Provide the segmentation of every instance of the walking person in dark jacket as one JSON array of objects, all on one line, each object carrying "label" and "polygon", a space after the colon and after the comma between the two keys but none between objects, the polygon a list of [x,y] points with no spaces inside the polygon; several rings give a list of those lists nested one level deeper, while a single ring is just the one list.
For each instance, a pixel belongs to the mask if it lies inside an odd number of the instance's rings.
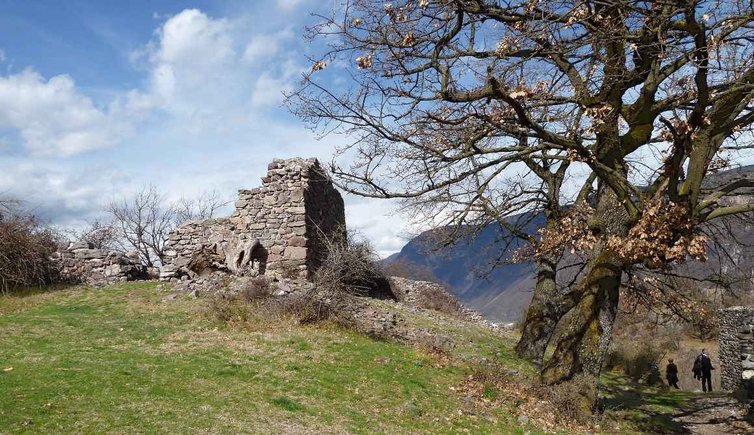
[{"label": "walking person in dark jacket", "polygon": [[678,373],[678,368],[674,363],[673,359],[669,359],[666,368],[666,378],[669,385],[679,389],[678,382],[679,382]]},{"label": "walking person in dark jacket", "polygon": [[703,349],[701,354],[695,359],[694,367],[696,372],[697,367],[701,376],[702,386],[704,392],[712,392],[711,376],[711,372],[714,368],[711,363],[711,360],[707,353],[706,349]]}]

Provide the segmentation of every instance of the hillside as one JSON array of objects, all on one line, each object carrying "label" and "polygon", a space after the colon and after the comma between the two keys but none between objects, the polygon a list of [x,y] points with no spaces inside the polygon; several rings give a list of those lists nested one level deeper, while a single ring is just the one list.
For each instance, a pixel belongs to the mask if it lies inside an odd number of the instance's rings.
[{"label": "hillside", "polygon": [[0,297],[0,433],[472,433],[476,434],[605,433],[698,433],[695,428],[747,431],[740,407],[727,397],[655,389],[627,382],[618,375],[609,374],[604,378],[603,401],[606,412],[598,418],[577,423],[573,411],[574,390],[538,386],[534,368],[512,354],[515,336],[485,328],[476,323],[388,301],[363,299],[364,308],[371,312],[391,312],[404,331],[423,332],[416,337],[375,338],[329,323],[303,325],[290,317],[252,317],[220,323],[213,319],[211,299],[189,297],[151,281],[96,289],[81,286],[50,291],[29,291]]},{"label": "hillside", "polygon": [[[409,277],[431,278],[444,285],[468,307],[481,313],[490,320],[500,322],[514,322],[520,319],[531,298],[535,277],[532,263],[528,262],[514,264],[499,262],[498,258],[509,258],[515,249],[515,245],[502,253],[496,247],[508,234],[506,230],[496,225],[490,225],[476,235],[465,237],[451,246],[438,246],[434,231],[427,231],[410,240],[400,251],[384,260],[384,265],[399,264]],[[705,263],[693,262],[680,266],[679,270],[686,274],[700,277],[718,274],[729,274],[750,273],[754,264],[754,226],[750,220],[730,219],[723,225],[732,228],[737,243],[722,242],[725,252],[718,247],[711,246],[709,261]],[[713,188],[743,177],[753,178],[754,166],[746,166],[719,173],[707,178],[706,188]],[[543,224],[543,217],[537,216],[530,224],[530,233]],[[751,193],[747,191],[745,195],[734,197],[734,201],[751,201]]]},{"label": "hillside", "polygon": [[[172,299],[152,281],[97,289],[78,287],[53,292],[0,296],[0,418],[0,433],[316,433],[404,433],[408,432],[461,433],[523,433],[534,428],[516,421],[518,416],[508,407],[489,408],[470,399],[463,387],[480,358],[508,360],[510,369],[530,370],[525,364],[507,359],[512,341],[496,339],[492,333],[465,326],[454,363],[434,350],[390,340],[378,340],[333,326],[303,326],[284,318],[232,325],[217,324],[207,316],[208,300],[180,295]],[[453,336],[453,325],[445,324],[446,335]],[[430,317],[421,322],[430,326]]]}]

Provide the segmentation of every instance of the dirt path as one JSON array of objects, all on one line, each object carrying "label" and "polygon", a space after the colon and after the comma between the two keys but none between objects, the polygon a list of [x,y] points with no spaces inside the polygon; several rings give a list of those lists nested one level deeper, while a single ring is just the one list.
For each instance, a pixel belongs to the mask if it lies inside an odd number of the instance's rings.
[{"label": "dirt path", "polygon": [[709,395],[701,395],[694,397],[685,402],[673,416],[673,421],[679,423],[682,428],[681,433],[706,435],[731,434],[754,434],[754,426],[745,420],[746,408],[733,398],[722,393],[714,393]]}]

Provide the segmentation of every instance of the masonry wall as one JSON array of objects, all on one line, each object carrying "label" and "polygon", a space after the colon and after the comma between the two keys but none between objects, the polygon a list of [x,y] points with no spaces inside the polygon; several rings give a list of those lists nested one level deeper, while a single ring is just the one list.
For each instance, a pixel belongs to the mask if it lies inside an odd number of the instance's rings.
[{"label": "masonry wall", "polygon": [[721,386],[724,390],[735,391],[742,389],[750,390],[754,379],[754,307],[732,307],[718,310],[719,331]]},{"label": "masonry wall", "polygon": [[60,281],[70,283],[103,284],[148,279],[147,268],[140,263],[138,256],[131,256],[116,252],[99,249],[95,249],[92,245],[86,242],[74,242],[66,250],[56,253],[55,260],[59,263]]},{"label": "masonry wall", "polygon": [[279,274],[310,278],[325,255],[322,237],[328,237],[345,230],[345,214],[343,199],[326,176],[317,159],[276,160],[268,165],[267,175],[262,178],[262,187],[240,191],[233,214],[229,218],[213,219],[201,222],[188,222],[172,232],[166,245],[167,261],[161,272],[161,279],[172,279],[201,273],[206,270],[219,270],[238,275]]}]

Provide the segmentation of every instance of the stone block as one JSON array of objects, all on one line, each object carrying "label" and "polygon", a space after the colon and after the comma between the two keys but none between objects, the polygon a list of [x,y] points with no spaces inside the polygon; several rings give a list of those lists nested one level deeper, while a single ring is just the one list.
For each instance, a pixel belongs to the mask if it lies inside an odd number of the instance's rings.
[{"label": "stone block", "polygon": [[291,238],[290,238],[288,242],[289,246],[296,247],[303,247],[307,246],[307,238],[302,236],[295,236]]},{"label": "stone block", "polygon": [[93,249],[95,246],[91,243],[84,241],[78,241],[70,244],[68,248],[69,251],[72,251],[86,249]]},{"label": "stone block", "polygon": [[122,273],[121,265],[115,264],[105,268],[104,273],[105,277],[110,277],[118,275]]},{"label": "stone block", "polygon": [[296,247],[290,246],[285,249],[284,254],[284,258],[292,260],[301,260],[306,259],[307,253],[307,248],[303,247]]},{"label": "stone block", "polygon": [[85,260],[90,259],[101,258],[105,258],[107,254],[105,251],[98,249],[84,249],[82,250],[77,250],[75,253],[75,257],[78,259],[83,259]]},{"label": "stone block", "polygon": [[290,198],[292,202],[299,202],[303,201],[305,192],[305,188],[304,187],[300,187],[293,190],[292,190]]}]

